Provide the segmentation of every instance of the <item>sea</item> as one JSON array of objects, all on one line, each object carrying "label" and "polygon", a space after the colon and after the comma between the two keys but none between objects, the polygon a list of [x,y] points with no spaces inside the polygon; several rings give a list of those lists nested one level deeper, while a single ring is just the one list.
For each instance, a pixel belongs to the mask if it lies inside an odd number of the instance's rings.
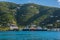
[{"label": "sea", "polygon": [[54,31],[1,31],[0,34],[0,40],[60,40],[60,32]]}]

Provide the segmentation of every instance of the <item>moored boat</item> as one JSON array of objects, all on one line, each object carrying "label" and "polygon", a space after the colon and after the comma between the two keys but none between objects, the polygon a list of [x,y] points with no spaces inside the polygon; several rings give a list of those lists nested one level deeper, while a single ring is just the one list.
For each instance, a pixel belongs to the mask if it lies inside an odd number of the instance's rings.
[{"label": "moored boat", "polygon": [[42,29],[24,29],[21,31],[46,31],[48,30]]}]

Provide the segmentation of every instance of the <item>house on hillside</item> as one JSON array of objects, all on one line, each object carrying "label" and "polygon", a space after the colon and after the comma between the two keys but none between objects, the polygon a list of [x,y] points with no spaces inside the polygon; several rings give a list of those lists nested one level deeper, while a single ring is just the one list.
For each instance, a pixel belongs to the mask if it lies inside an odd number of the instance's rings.
[{"label": "house on hillside", "polygon": [[38,26],[37,25],[37,29],[44,29],[42,27]]},{"label": "house on hillside", "polygon": [[36,25],[32,24],[31,26],[30,24],[30,29],[36,29]]},{"label": "house on hillside", "polygon": [[11,24],[10,26],[10,30],[18,30],[18,28],[15,24]]},{"label": "house on hillside", "polygon": [[51,31],[60,31],[60,28],[52,28]]}]

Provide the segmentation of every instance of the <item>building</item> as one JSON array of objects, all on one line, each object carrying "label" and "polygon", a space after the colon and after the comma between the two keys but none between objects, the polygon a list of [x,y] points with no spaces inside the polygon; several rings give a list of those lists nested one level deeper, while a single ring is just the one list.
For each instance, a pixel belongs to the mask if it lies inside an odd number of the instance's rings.
[{"label": "building", "polygon": [[57,20],[57,22],[60,22],[60,20]]},{"label": "building", "polygon": [[50,30],[55,31],[60,31],[60,28],[53,28]]},{"label": "building", "polygon": [[30,24],[30,28],[36,28],[36,25],[32,24],[31,26]]},{"label": "building", "polygon": [[51,15],[50,18],[51,16],[51,18],[55,16]]},{"label": "building", "polygon": [[53,26],[53,24],[49,24],[46,26]]},{"label": "building", "polygon": [[37,29],[42,29],[42,27],[38,26]]},{"label": "building", "polygon": [[18,30],[18,27],[16,25],[12,24],[10,26],[10,30]]}]

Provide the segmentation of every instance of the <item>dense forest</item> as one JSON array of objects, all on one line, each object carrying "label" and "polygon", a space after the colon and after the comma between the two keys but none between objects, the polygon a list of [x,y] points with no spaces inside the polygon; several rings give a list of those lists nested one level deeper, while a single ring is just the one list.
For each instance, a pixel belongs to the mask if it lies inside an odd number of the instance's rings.
[{"label": "dense forest", "polygon": [[27,27],[25,26],[33,24],[38,26],[50,28],[55,28],[56,27],[60,28],[60,8],[52,7],[45,6],[32,3],[24,4],[17,4],[9,2],[0,2],[0,27],[6,28],[4,27],[9,27],[9,24],[14,24],[18,26],[19,27]]}]

